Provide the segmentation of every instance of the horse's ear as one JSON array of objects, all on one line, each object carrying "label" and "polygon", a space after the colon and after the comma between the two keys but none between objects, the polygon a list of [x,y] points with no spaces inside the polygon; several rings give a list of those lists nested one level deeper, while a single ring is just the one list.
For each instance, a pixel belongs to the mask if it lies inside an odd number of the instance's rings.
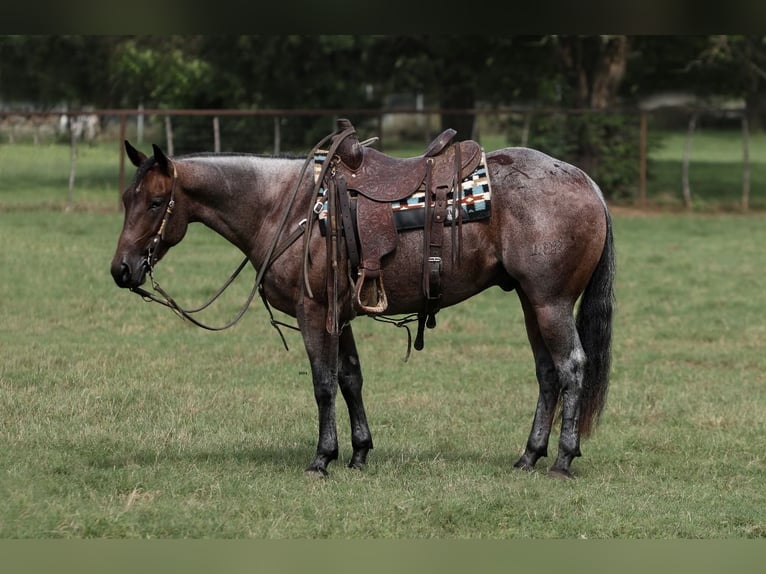
[{"label": "horse's ear", "polygon": [[134,166],[138,167],[142,165],[147,158],[145,154],[133,147],[127,139],[124,142],[126,152],[130,160]]},{"label": "horse's ear", "polygon": [[170,171],[169,166],[170,162],[168,158],[162,150],[156,144],[152,144],[154,156],[155,160],[161,169],[165,174],[170,175]]}]

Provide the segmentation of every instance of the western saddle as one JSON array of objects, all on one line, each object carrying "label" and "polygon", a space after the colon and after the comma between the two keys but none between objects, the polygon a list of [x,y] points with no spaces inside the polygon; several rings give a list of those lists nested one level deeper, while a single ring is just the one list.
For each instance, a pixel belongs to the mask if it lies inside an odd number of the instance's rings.
[{"label": "western saddle", "polygon": [[329,191],[328,246],[337,254],[337,242],[344,236],[351,269],[358,274],[355,282],[354,305],[357,310],[370,315],[382,315],[388,306],[381,268],[381,260],[397,248],[397,232],[390,203],[403,200],[419,192],[425,192],[424,210],[422,293],[425,307],[418,314],[418,331],[414,348],[423,349],[423,325],[433,328],[436,324],[435,316],[440,307],[443,233],[445,223],[453,226],[452,261],[459,261],[462,189],[461,182],[475,170],[481,160],[482,152],[480,145],[474,141],[451,142],[457,132],[450,128],[441,133],[426,149],[422,155],[408,158],[395,158],[362,144],[349,119],[338,119],[336,132],[331,142],[333,166],[327,171],[325,188]]}]

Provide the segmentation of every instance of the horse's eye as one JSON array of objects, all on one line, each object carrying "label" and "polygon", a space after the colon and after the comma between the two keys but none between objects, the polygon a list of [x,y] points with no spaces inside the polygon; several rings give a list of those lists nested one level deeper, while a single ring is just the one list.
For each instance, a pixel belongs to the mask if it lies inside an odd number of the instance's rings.
[{"label": "horse's eye", "polygon": [[150,205],[150,209],[154,209],[158,208],[164,204],[164,198],[160,197],[156,197],[151,200]]}]

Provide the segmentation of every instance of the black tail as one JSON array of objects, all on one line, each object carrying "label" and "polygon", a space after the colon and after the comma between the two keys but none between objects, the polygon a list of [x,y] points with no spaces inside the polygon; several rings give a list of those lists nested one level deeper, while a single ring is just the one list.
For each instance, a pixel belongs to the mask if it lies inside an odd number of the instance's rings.
[{"label": "black tail", "polygon": [[588,437],[595,428],[606,402],[611,362],[612,318],[615,303],[614,290],[614,281],[616,269],[614,244],[611,218],[606,208],[607,232],[604,247],[598,264],[582,296],[576,319],[576,325],[586,357],[579,428],[581,435]]}]

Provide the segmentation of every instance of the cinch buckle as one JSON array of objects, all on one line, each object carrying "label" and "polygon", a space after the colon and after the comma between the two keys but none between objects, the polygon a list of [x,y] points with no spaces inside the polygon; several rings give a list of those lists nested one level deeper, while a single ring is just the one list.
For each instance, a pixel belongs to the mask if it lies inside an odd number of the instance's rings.
[{"label": "cinch buckle", "polygon": [[313,209],[313,213],[317,215],[321,214],[323,210],[324,205],[324,201],[318,200],[315,205]]}]

